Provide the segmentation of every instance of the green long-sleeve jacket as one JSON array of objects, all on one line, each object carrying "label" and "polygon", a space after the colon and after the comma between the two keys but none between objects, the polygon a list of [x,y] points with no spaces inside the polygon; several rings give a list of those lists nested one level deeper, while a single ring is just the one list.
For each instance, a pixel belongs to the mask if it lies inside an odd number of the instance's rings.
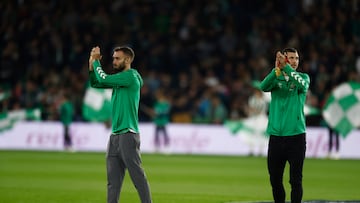
[{"label": "green long-sleeve jacket", "polygon": [[112,121],[112,133],[114,134],[125,133],[130,131],[135,133],[139,133],[138,122],[138,113],[140,97],[140,89],[143,84],[142,78],[138,72],[134,69],[126,70],[115,74],[109,75],[104,72],[102,68],[99,59],[93,62],[94,71],[89,71],[90,79],[90,86],[97,88],[111,88],[113,89],[111,101],[112,109],[111,115]]},{"label": "green long-sleeve jacket", "polygon": [[66,126],[69,126],[73,120],[74,109],[73,105],[70,101],[66,100],[68,101],[63,102],[60,107],[60,119],[62,123]]},{"label": "green long-sleeve jacket", "polygon": [[288,64],[282,70],[288,77],[284,76],[283,74],[277,77],[274,69],[269,73],[261,83],[260,88],[266,92],[271,92],[271,100],[269,110],[269,117],[268,121],[267,132],[269,135],[282,136],[291,136],[303,133],[306,131],[306,125],[304,111],[304,107],[306,99],[306,94],[309,88],[310,80],[308,74],[297,72]]}]

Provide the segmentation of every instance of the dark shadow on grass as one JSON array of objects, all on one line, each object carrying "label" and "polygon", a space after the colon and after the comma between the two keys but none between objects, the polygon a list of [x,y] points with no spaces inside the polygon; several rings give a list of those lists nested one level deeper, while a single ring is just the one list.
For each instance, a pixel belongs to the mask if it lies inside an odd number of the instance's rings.
[{"label": "dark shadow on grass", "polygon": [[[303,201],[303,203],[360,203],[360,200],[306,200],[308,201]],[[227,202],[223,202],[226,203],[273,203],[273,201],[255,201],[251,202],[239,201],[231,201]],[[291,202],[286,202],[289,203]]]}]

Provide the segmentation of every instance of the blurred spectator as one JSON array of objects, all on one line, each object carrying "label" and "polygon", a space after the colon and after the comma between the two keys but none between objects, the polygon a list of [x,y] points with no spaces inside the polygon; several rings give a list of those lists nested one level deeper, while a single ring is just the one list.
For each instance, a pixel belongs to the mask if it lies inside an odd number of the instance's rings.
[{"label": "blurred spectator", "polygon": [[211,104],[207,110],[207,117],[209,118],[209,122],[207,123],[216,124],[223,124],[226,119],[227,119],[228,115],[227,109],[224,104],[219,95],[213,95],[211,98]]},{"label": "blurred spectator", "polygon": [[73,151],[71,150],[73,150],[72,145],[73,145],[71,133],[70,135],[70,131],[71,132],[69,127],[73,120],[74,114],[74,108],[72,102],[70,101],[70,97],[68,91],[65,91],[60,94],[58,109],[60,116],[60,121],[62,122],[64,129],[64,146],[65,150]]},{"label": "blurred spectator", "polygon": [[156,151],[160,151],[162,147],[167,153],[170,142],[170,140],[168,132],[167,127],[166,127],[170,120],[170,112],[171,106],[164,93],[163,90],[158,90],[156,93],[156,101],[154,106],[153,107],[153,120],[155,124],[155,130],[154,143],[156,150]]},{"label": "blurred spectator", "polygon": [[333,159],[338,159],[340,158],[339,154],[340,142],[340,138],[339,133],[335,130],[328,126],[329,139],[328,146],[328,153],[327,157]]},{"label": "blurred spectator", "polygon": [[[250,2],[236,0],[184,1],[145,0],[135,1],[112,1],[108,0],[80,1],[41,0],[15,1],[6,0],[1,2],[0,49],[1,64],[0,75],[1,86],[13,87],[11,98],[1,101],[1,107],[10,110],[17,108],[42,107],[44,120],[58,120],[59,116],[53,101],[62,89],[71,89],[71,97],[75,111],[75,120],[83,120],[81,112],[82,99],[85,91],[83,86],[87,79],[87,50],[96,45],[103,47],[104,70],[111,66],[111,52],[113,44],[132,46],[137,54],[134,65],[144,77],[145,85],[141,93],[141,105],[153,106],[154,96],[158,88],[163,88],[172,103],[171,122],[198,122],[206,102],[206,92],[211,91],[218,94],[228,117],[245,117],[246,102],[251,93],[251,81],[263,79],[272,61],[275,51],[282,47],[296,47],[301,54],[302,68],[309,73],[312,81],[310,90],[314,95],[314,106],[320,107],[325,91],[347,80],[360,81],[360,2],[353,0],[325,1],[293,0],[289,3],[255,0]],[[152,120],[140,111],[139,120],[148,123]]]},{"label": "blurred spectator", "polygon": [[253,81],[253,91],[252,95],[248,98],[248,118],[243,123],[252,123],[254,128],[255,129],[253,133],[248,134],[246,141],[249,147],[250,155],[257,155],[261,156],[267,154],[264,150],[268,142],[268,138],[265,134],[268,121],[268,101],[264,92],[262,92],[260,88],[260,83],[257,81]]}]

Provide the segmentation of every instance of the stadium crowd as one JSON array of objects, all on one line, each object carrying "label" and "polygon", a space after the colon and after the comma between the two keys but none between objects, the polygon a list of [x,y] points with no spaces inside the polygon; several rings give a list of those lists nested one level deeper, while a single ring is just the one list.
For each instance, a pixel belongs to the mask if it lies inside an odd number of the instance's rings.
[{"label": "stadium crowd", "polygon": [[[135,67],[142,75],[145,83],[141,93],[141,106],[150,107],[154,104],[155,91],[162,89],[172,105],[171,116],[172,122],[214,123],[220,124],[226,120],[246,117],[247,100],[254,90],[252,86],[253,81],[261,80],[273,67],[275,52],[285,47],[296,47],[300,54],[300,71],[309,73],[311,80],[311,85],[307,101],[309,105],[321,108],[329,92],[337,85],[345,81],[360,81],[360,3],[355,0],[308,0],[268,1],[214,0],[204,1],[182,0],[177,1],[149,0],[100,0],[86,1],[38,0],[16,1],[6,0],[0,2],[1,14],[1,29],[0,49],[1,55],[0,92],[10,91],[12,96],[0,102],[1,111],[38,107],[42,108],[42,120],[59,120],[58,102],[60,95],[65,92],[69,93],[76,109],[75,121],[83,121],[82,104],[88,78],[88,58],[91,47],[99,44],[104,54],[102,62],[107,71],[111,70],[111,52],[114,44],[131,46],[135,51]],[[146,122],[151,120],[150,116],[140,111],[140,121]]]}]

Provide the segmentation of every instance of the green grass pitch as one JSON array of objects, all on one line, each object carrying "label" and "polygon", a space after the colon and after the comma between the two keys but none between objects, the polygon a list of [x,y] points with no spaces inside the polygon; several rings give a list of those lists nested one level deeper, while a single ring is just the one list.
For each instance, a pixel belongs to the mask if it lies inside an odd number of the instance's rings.
[{"label": "green grass pitch", "polygon": [[[149,180],[154,203],[210,203],[268,201],[272,199],[266,166],[266,159],[262,157],[220,156],[190,155],[174,155],[142,154],[143,164]],[[0,151],[0,202],[7,203],[93,203],[106,202],[106,186],[105,153],[90,153],[80,152],[76,153],[33,151]],[[312,159],[306,158],[304,168],[304,200],[360,200],[360,160],[336,160]],[[131,182],[128,173],[123,184],[120,201],[124,203],[133,203],[140,202],[135,189]],[[288,181],[288,166],[285,172],[284,179],[287,195],[289,201],[290,187]]]}]

